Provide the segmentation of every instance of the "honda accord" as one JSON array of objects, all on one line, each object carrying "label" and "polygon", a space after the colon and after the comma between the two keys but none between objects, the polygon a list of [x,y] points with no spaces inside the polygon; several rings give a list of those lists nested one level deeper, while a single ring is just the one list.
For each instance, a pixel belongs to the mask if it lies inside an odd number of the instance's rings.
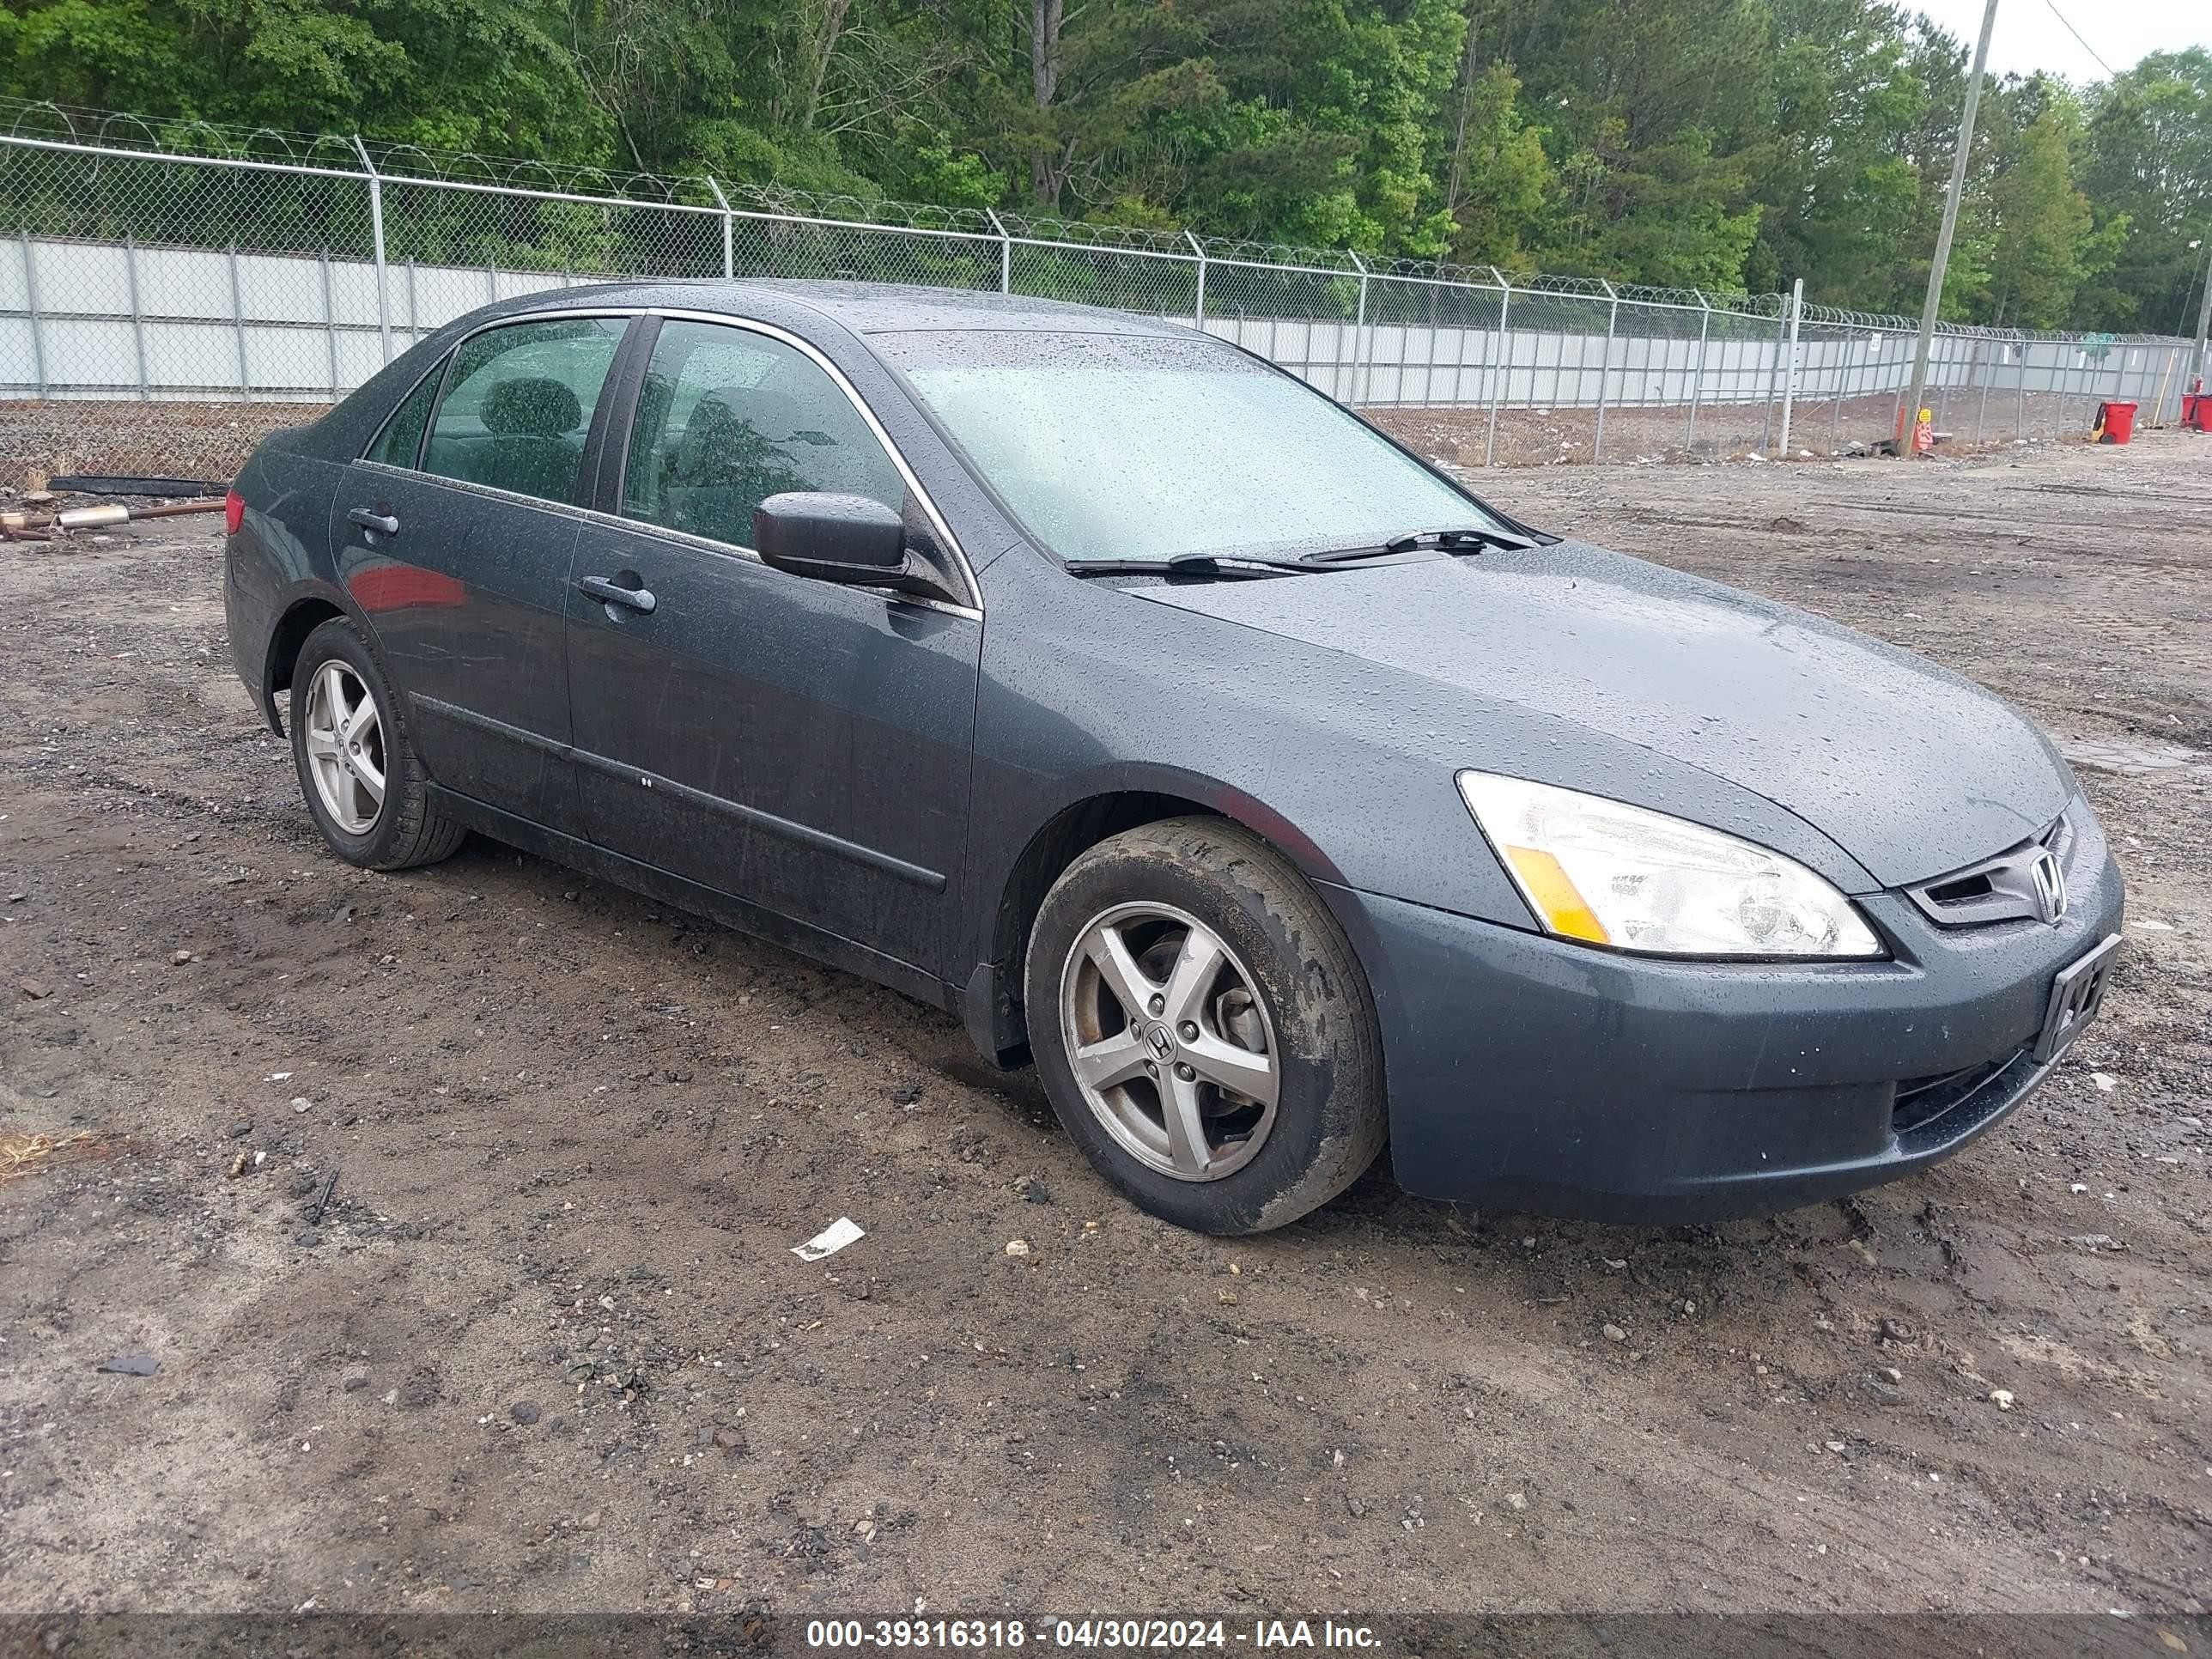
[{"label": "honda accord", "polygon": [[474,831],[717,919],[953,1012],[994,1063],[1033,1062],[1070,1139],[1135,1203],[1186,1228],[1233,1234],[1279,1226],[1338,1194],[1390,1143],[1397,1180],[1417,1194],[1603,1219],[1699,1219],[1775,1211],[1908,1175],[1953,1153],[2021,1105],[2099,1007],[2118,943],[2124,890],[2099,823],[2048,739],[1996,696],[1922,659],[1795,609],[1535,528],[1492,506],[1298,379],[1205,331],[1086,307],[937,290],[761,282],[574,289],[501,302],[422,337],[317,422],[263,442],[229,499],[226,600],[237,670],[291,748],[307,811],[337,857],[381,872],[437,861]]}]

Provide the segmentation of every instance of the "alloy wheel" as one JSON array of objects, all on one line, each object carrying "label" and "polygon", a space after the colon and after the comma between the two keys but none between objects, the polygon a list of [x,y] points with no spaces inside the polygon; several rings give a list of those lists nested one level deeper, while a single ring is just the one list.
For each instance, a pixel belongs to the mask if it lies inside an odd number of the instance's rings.
[{"label": "alloy wheel", "polygon": [[1062,1039],[1076,1084],[1090,1109],[1121,1146],[1146,1166],[1176,1179],[1194,1182],[1220,1180],[1246,1165],[1260,1151],[1274,1123],[1280,1078],[1273,1021],[1250,970],[1218,934],[1186,911],[1158,902],[1118,904],[1094,918],[1079,933],[1060,974]]},{"label": "alloy wheel", "polygon": [[314,787],[326,813],[347,835],[368,835],[380,816],[386,797],[386,747],[380,712],[368,688],[351,666],[341,659],[322,663],[312,677],[306,704],[305,747]]}]

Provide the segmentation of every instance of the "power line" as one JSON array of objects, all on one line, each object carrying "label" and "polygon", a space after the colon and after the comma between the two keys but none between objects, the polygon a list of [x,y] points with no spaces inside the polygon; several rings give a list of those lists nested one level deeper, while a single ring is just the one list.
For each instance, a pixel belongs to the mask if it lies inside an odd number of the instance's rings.
[{"label": "power line", "polygon": [[2045,0],[2053,15],[2081,46],[2105,70],[2108,76],[2116,76],[2117,72],[2104,60],[2059,10],[2054,0]]}]

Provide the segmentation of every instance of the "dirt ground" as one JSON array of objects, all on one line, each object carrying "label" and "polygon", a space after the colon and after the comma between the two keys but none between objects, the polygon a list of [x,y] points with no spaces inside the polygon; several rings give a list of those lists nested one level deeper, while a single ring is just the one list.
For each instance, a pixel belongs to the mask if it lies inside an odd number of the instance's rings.
[{"label": "dirt ground", "polygon": [[[2103,1019],[2020,1115],[1948,1164],[1859,1200],[1711,1229],[1636,1230],[1465,1212],[1402,1196],[1382,1165],[1324,1212],[1267,1237],[1226,1243],[1177,1232],[1127,1210],[1080,1163],[1028,1076],[988,1073],[943,1013],[488,843],[404,878],[356,874],[320,848],[277,741],[230,675],[219,594],[219,531],[205,522],[0,550],[0,1118],[21,1164],[0,1163],[0,1610],[666,1610],[764,1604],[779,1613],[1464,1609],[2033,1610],[2203,1614],[2212,1595],[2212,441],[2155,433],[2124,450],[2069,447],[1964,463],[1563,468],[1487,480],[1517,514],[1806,605],[1926,652],[2005,693],[2106,769],[2081,769],[2131,881],[2130,946]],[[790,1249],[843,1215],[867,1237],[811,1266]],[[99,1369],[131,1353],[159,1361],[149,1376]]]}]

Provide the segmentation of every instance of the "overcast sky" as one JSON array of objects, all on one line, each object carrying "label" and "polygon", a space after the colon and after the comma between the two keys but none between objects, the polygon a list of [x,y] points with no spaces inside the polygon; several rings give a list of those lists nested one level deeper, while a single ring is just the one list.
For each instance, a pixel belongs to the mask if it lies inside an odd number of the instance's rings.
[{"label": "overcast sky", "polygon": [[[2125,70],[2147,53],[2197,46],[2212,47],[2212,4],[2206,0],[2000,0],[1990,52],[1990,69],[1996,74],[2043,70],[2060,75],[2078,84],[2105,78],[2102,68],[2066,28],[2069,22],[2114,71]],[[1972,49],[1979,30],[1985,0],[1901,0],[1908,9],[1922,11]]]}]

